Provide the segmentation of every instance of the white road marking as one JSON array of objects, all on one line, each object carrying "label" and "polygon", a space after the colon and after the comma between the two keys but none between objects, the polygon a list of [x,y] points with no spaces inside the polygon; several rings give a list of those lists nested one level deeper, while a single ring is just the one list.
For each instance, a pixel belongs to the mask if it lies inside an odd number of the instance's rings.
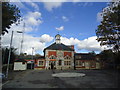
[{"label": "white road marking", "polygon": [[6,81],[5,83],[0,86],[0,88],[4,85],[8,83],[10,81]]}]

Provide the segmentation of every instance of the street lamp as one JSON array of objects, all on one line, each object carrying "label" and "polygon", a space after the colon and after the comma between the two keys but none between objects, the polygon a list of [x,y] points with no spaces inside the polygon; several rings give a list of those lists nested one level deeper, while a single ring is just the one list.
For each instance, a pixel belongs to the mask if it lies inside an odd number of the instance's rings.
[{"label": "street lamp", "polygon": [[22,48],[23,38],[23,33],[25,33],[21,31],[17,31],[17,33],[22,33],[22,37],[20,50],[19,54],[23,53],[22,52]]},{"label": "street lamp", "polygon": [[[9,65],[10,61],[11,51],[12,44],[13,36],[13,32],[15,31],[12,31],[10,43],[10,47],[8,56],[8,60],[6,73],[6,78],[8,78]],[[17,31],[17,33],[20,33],[20,31]]]},{"label": "street lamp", "polygon": [[[32,59],[33,61],[33,53],[34,47],[32,47]],[[32,68],[32,62],[31,63],[31,70]]]},{"label": "street lamp", "polygon": [[23,25],[22,37],[21,44],[20,55],[22,52],[22,48],[24,36],[25,26],[25,22]]}]

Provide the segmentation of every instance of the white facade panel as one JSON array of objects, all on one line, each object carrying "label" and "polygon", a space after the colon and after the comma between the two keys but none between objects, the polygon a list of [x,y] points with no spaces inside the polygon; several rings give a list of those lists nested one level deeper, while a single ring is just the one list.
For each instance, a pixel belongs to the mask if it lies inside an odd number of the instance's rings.
[{"label": "white facade panel", "polygon": [[26,70],[27,68],[27,64],[26,63],[24,64],[21,62],[14,62],[14,70]]}]

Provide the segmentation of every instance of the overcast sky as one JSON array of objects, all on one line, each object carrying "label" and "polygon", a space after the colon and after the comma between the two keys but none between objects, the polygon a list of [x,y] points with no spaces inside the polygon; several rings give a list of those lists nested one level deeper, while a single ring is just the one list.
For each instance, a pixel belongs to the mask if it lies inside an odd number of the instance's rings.
[{"label": "overcast sky", "polygon": [[9,46],[11,33],[12,29],[14,31],[13,44],[14,47],[18,48],[17,52],[19,52],[20,47],[20,43],[22,36],[22,34],[18,33],[15,32],[18,31],[22,31],[24,22],[25,22],[25,29],[23,47],[23,52],[26,53],[31,54],[32,52],[32,47],[36,48],[35,49],[33,54],[38,53],[43,55],[43,49],[48,46],[55,42],[55,35],[59,33],[61,36],[61,42],[66,45],[75,45],[75,51],[85,53],[85,52],[96,51],[96,53],[99,53],[102,49],[103,51],[104,47],[100,47],[99,43],[96,40],[96,36],[95,31],[100,23],[101,18],[100,13],[103,10],[101,9],[107,6],[107,2],[51,2],[12,2],[12,4],[15,4],[20,9],[21,13],[21,18],[25,19],[18,25],[13,24],[9,30],[9,33],[4,35],[2,39],[2,45],[5,46]]}]

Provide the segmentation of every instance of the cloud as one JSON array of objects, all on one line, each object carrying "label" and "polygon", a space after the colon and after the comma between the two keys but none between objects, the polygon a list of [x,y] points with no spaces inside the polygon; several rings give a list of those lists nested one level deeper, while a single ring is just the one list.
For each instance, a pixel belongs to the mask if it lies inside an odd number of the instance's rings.
[{"label": "cloud", "polygon": [[49,42],[53,40],[53,39],[54,38],[49,35],[45,34],[40,37],[40,41],[41,43],[45,43]]},{"label": "cloud", "polygon": [[[18,54],[20,50],[20,48],[22,36],[19,32],[19,34],[15,32],[18,31],[23,31],[25,29],[25,31],[26,32],[31,32],[36,30],[34,29],[38,30],[36,29],[41,25],[43,21],[42,22],[42,17],[41,13],[36,11],[37,12],[29,12],[25,15],[24,16],[24,20],[20,22],[20,24],[18,25],[12,24],[10,29],[9,30],[8,29],[9,33],[4,35],[5,36],[2,36],[1,42],[3,47],[5,46],[9,46],[10,42],[11,32],[14,31],[13,38],[13,43],[12,45],[16,48],[18,48],[17,51]],[[40,37],[35,37],[31,35],[24,33],[24,37],[23,48],[23,52],[25,52],[29,54],[31,54],[31,50],[29,50],[33,47],[35,47],[35,50],[38,51],[43,50],[44,46],[45,48],[46,43],[52,40],[50,36],[48,35],[47,34]],[[47,41],[43,43],[41,42],[40,41],[41,38],[45,40],[47,40]],[[25,28],[24,27],[23,28],[24,23],[25,21]],[[45,38],[47,37],[50,39]]]},{"label": "cloud", "polygon": [[31,25],[35,25],[35,26],[40,24],[44,21],[42,21],[41,13],[39,12],[28,12],[28,13],[25,17],[27,24]]},{"label": "cloud", "polygon": [[[10,2],[107,2],[112,1],[110,0],[10,0]],[[118,0],[112,0],[114,1],[120,1]],[[6,0],[4,0],[4,1],[5,1]]]},{"label": "cloud", "polygon": [[[85,6],[89,4],[87,2],[93,2],[91,1],[95,2],[97,1],[95,0],[90,1],[92,0],[41,0],[42,3],[43,1],[44,7],[47,9],[45,10],[51,11],[56,8],[61,7],[63,3],[67,2],[71,2],[75,4],[79,2],[86,2],[84,5]],[[102,0],[100,0],[96,2],[98,2]],[[104,0],[104,1],[105,1],[106,0]]]},{"label": "cloud", "polygon": [[27,4],[31,5],[36,11],[39,11],[39,7],[35,2],[31,2]]},{"label": "cloud", "polygon": [[52,9],[57,8],[61,6],[63,2],[44,2],[44,6],[48,11],[52,11]]},{"label": "cloud", "polygon": [[97,20],[98,22],[102,21],[103,18],[101,14],[103,13],[99,12],[97,14]]},{"label": "cloud", "polygon": [[95,36],[91,36],[93,37],[89,37],[88,39],[85,39],[81,41],[80,42],[77,46],[77,47],[79,50],[84,49],[90,51],[100,51],[104,49],[105,48],[101,47],[99,41],[98,43],[96,39],[98,38]]},{"label": "cloud", "polygon": [[[42,16],[40,12],[29,12],[25,15],[24,16],[23,18],[20,18],[24,20],[19,23],[21,24],[15,25],[17,24],[12,24],[10,30],[17,31],[15,30],[23,31],[24,28],[23,27],[25,22],[25,32],[30,32],[34,30],[34,31],[38,29],[36,28],[40,27],[38,26],[43,23]],[[9,31],[9,30],[8,29],[8,31]]]},{"label": "cloud", "polygon": [[61,37],[61,42],[66,45],[75,45],[76,47],[76,49],[81,50],[85,49],[83,50],[93,51],[100,51],[104,49],[104,47],[101,47],[99,42],[97,42],[96,38],[98,37],[95,36],[90,37],[88,38],[83,40],[79,40],[76,38],[70,37],[72,38]]},{"label": "cloud", "polygon": [[65,22],[70,20],[65,16],[62,16],[63,21],[65,21]]},{"label": "cloud", "polygon": [[[23,48],[22,51],[28,54],[32,54],[32,47],[36,48],[35,49],[34,53],[41,51],[43,51],[43,50],[46,46],[47,43],[50,42],[52,43],[50,44],[54,43],[50,41],[54,40],[53,39],[53,37],[47,34],[44,34],[39,37],[35,37],[31,35],[29,35],[25,33],[24,36]],[[105,48],[103,47],[101,47],[99,42],[96,41],[97,36],[96,38],[96,36],[91,36],[93,37],[86,38],[88,39],[80,40],[76,38],[70,37],[72,38],[62,37],[61,38],[61,42],[66,45],[75,45],[76,49],[77,50],[81,50],[96,51],[101,51]],[[13,43],[12,45],[16,48],[18,48],[17,52],[18,54],[20,50],[21,40],[22,39],[21,34],[19,34],[14,31]],[[2,41],[2,46],[9,46],[10,42],[11,32],[10,30],[9,34],[5,34],[2,38],[1,43]]]},{"label": "cloud", "polygon": [[61,42],[66,45],[77,45],[80,41],[76,38],[72,38],[74,37],[69,38],[69,39],[65,37],[61,37]]},{"label": "cloud", "polygon": [[59,31],[60,31],[64,30],[64,26],[59,27],[57,28],[58,27],[54,28]]},{"label": "cloud", "polygon": [[[32,54],[32,52],[31,48],[34,47],[35,49],[34,53],[39,51],[43,51],[43,50],[46,46],[47,43],[52,41],[53,39],[54,38],[49,35],[45,34],[39,37],[35,37],[31,35],[25,34],[24,33],[23,45],[22,52],[29,54]],[[14,32],[13,37],[13,41],[12,46],[13,46],[18,49],[17,50],[16,52],[19,53],[20,51],[21,42],[22,38],[22,35],[18,33],[15,31]],[[9,46],[10,42],[11,32],[10,30],[9,34],[5,34],[2,38],[1,43],[2,41],[2,46]],[[43,42],[41,42],[42,39]]]}]

